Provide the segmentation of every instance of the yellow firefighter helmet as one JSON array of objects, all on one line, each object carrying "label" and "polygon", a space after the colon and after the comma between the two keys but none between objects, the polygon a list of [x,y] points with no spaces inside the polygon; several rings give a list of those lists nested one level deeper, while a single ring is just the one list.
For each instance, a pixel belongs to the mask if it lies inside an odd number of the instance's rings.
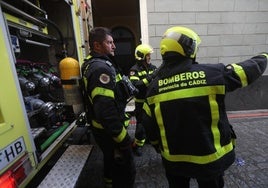
[{"label": "yellow firefighter helmet", "polygon": [[201,41],[200,37],[192,30],[188,28],[179,26],[168,28],[164,34],[160,43],[160,51],[162,56],[163,56],[168,52],[178,53],[183,56],[191,58],[195,58],[198,48],[199,44],[200,46]]},{"label": "yellow firefighter helmet", "polygon": [[150,53],[153,53],[153,49],[150,45],[146,44],[141,44],[137,46],[135,50],[135,56],[136,60],[145,60],[145,56]]}]

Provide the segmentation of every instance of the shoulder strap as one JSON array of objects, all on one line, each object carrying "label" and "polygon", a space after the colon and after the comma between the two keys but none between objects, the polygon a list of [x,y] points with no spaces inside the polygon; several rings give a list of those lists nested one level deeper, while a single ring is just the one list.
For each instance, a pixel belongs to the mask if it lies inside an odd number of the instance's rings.
[{"label": "shoulder strap", "polygon": [[90,63],[99,62],[105,63],[109,66],[112,66],[112,63],[108,60],[100,58],[91,58],[89,61]]},{"label": "shoulder strap", "polygon": [[97,62],[101,62],[106,64],[110,67],[112,67],[112,63],[110,61],[100,58],[89,58],[91,59],[87,59],[82,66],[81,71],[82,71],[82,75],[85,75],[87,70],[88,70],[89,65],[94,63]]}]

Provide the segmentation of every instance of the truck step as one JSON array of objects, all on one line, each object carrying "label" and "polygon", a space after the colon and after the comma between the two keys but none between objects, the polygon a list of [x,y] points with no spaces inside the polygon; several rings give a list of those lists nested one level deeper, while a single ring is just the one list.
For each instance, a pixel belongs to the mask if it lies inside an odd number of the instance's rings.
[{"label": "truck step", "polygon": [[56,163],[43,180],[39,185],[38,188],[61,188],[66,187],[71,188],[75,187],[76,181],[77,181],[82,170],[90,154],[93,147],[93,145],[70,145],[58,160]]}]

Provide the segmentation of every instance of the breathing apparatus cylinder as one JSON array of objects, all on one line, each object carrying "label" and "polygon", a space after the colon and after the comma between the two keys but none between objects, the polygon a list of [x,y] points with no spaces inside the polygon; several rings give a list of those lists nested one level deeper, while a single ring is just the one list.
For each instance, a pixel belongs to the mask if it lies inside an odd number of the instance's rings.
[{"label": "breathing apparatus cylinder", "polygon": [[72,105],[75,115],[79,115],[83,110],[83,100],[80,85],[81,76],[80,73],[80,67],[78,61],[75,59],[70,57],[66,57],[60,61],[59,66],[61,81],[61,82],[63,89],[65,103],[68,105]]}]

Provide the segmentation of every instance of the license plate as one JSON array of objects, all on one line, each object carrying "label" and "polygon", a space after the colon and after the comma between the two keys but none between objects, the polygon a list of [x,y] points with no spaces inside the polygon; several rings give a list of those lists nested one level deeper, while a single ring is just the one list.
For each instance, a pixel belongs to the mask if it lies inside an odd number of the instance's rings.
[{"label": "license plate", "polygon": [[18,156],[26,151],[26,147],[24,142],[23,137],[21,137],[19,138],[4,148],[0,150],[0,171],[4,168],[9,164],[13,162]]}]

